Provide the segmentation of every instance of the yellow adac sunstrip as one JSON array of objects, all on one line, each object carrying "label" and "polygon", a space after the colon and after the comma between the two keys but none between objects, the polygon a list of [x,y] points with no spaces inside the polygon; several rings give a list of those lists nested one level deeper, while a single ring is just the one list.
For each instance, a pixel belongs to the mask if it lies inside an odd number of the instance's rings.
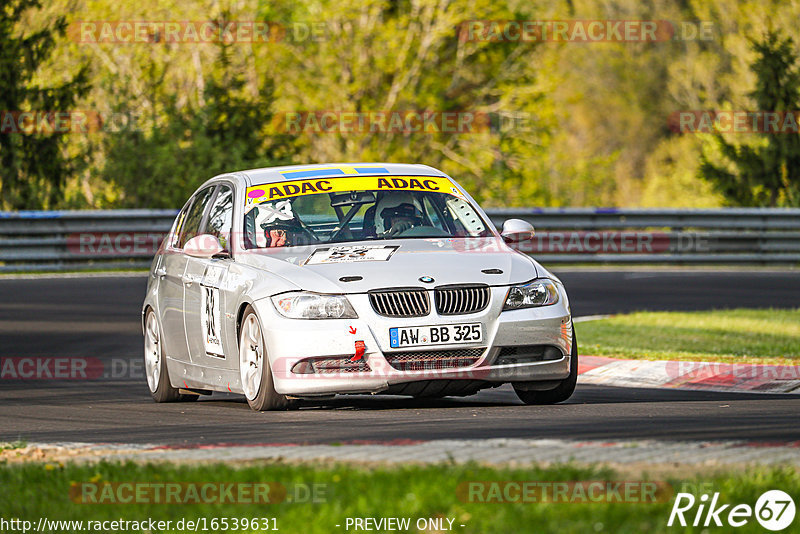
[{"label": "yellow adac sunstrip", "polygon": [[344,192],[360,190],[386,191],[399,190],[448,193],[459,197],[463,197],[458,188],[447,177],[425,176],[395,176],[391,175],[375,176],[360,176],[356,175],[306,179],[264,184],[250,187],[246,189],[246,205],[247,209],[260,203],[311,194]]}]

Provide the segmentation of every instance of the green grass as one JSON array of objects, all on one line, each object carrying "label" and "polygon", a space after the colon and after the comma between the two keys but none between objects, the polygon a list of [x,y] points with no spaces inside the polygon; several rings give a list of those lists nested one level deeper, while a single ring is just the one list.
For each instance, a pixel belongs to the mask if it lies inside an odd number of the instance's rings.
[{"label": "green grass", "polygon": [[800,364],[800,310],[767,310],[737,309],[703,312],[640,312],[575,324],[581,354],[643,359],[658,359],[739,363]]},{"label": "green grass", "polygon": [[[466,503],[455,493],[459,483],[474,481],[521,481],[646,480],[642,477],[623,476],[607,468],[564,465],[545,468],[495,469],[473,465],[444,465],[365,468],[348,465],[322,465],[253,464],[238,468],[225,464],[173,465],[167,464],[143,465],[130,463],[66,464],[26,463],[0,466],[0,517],[36,521],[42,516],[52,520],[140,520],[148,518],[176,521],[182,519],[276,517],[281,532],[291,534],[343,532],[346,517],[410,517],[414,521],[421,517],[442,517],[455,519],[454,533],[580,533],[699,532],[703,529],[666,528],[673,500],[671,496],[656,504],[603,503]],[[85,482],[137,482],[278,482],[290,489],[296,485],[325,484],[327,495],[323,502],[217,505],[213,504],[81,504],[70,499],[70,484]],[[757,470],[684,479],[661,478],[677,492],[691,488],[697,497],[704,491],[719,491],[721,502],[754,504],[760,494],[769,489],[779,488],[794,496],[800,494],[800,471],[786,468]],[[764,532],[753,520],[737,532]]]}]

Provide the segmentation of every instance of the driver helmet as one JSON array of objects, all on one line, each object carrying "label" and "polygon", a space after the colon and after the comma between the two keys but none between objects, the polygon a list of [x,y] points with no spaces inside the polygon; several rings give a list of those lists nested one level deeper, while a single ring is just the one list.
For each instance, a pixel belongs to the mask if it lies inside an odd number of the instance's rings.
[{"label": "driver helmet", "polygon": [[411,219],[415,227],[423,221],[423,215],[422,206],[419,200],[410,191],[393,191],[383,195],[376,205],[375,216],[375,223],[376,233],[380,235],[390,229],[392,225],[392,219],[400,217]]},{"label": "driver helmet", "polygon": [[291,246],[300,244],[303,228],[297,216],[292,209],[291,201],[287,199],[279,201],[260,204],[257,208],[258,212],[256,216],[256,226],[263,230],[258,235],[258,247],[276,247]]}]

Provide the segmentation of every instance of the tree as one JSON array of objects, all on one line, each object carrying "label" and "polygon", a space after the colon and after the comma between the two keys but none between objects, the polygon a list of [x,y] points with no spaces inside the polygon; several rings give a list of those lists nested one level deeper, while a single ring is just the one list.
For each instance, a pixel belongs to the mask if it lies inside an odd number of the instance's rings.
[{"label": "tree", "polygon": [[[719,133],[715,134],[716,147],[729,165],[719,166],[711,162],[706,153],[702,154],[699,175],[713,183],[732,205],[747,206],[800,206],[800,136],[796,133],[784,133],[766,132],[758,145],[736,144],[728,142]],[[758,56],[750,68],[756,76],[756,88],[749,95],[754,101],[759,112],[795,113],[800,102],[800,74],[796,67],[796,49],[791,37],[783,38],[777,31],[768,31],[762,40],[751,45]]]},{"label": "tree", "polygon": [[[106,160],[101,174],[120,188],[121,196],[116,205],[131,208],[178,208],[202,182],[220,173],[289,163],[286,136],[266,136],[265,130],[271,122],[274,86],[269,78],[261,82],[257,97],[247,96],[245,77],[230,61],[230,51],[226,45],[221,45],[214,63],[220,66],[220,73],[205,77],[202,101],[191,101],[181,107],[168,92],[163,99],[152,103],[158,115],[164,118],[143,129],[133,128],[105,138]],[[158,75],[154,84],[158,85],[163,77]]]},{"label": "tree", "polygon": [[17,118],[22,110],[42,113],[55,112],[70,112],[77,100],[89,90],[87,65],[81,66],[76,74],[64,83],[43,87],[32,82],[40,66],[48,60],[55,46],[55,35],[64,35],[67,25],[64,17],[58,17],[52,25],[25,35],[17,35],[17,28],[27,11],[41,7],[39,0],[0,0],[0,103],[4,128],[0,135],[0,209],[28,209],[51,208],[58,206],[67,179],[73,171],[75,163],[64,156],[65,132],[47,133],[20,133]]},{"label": "tree", "polygon": [[[447,126],[420,131],[397,128],[335,126],[326,132],[310,127],[296,134],[296,161],[375,161],[428,163],[452,175],[486,205],[552,204],[544,176],[550,134],[555,122],[555,112],[536,85],[541,76],[533,59],[540,44],[534,41],[514,41],[468,38],[472,27],[478,36],[488,34],[491,25],[480,21],[533,20],[538,7],[527,1],[511,7],[491,0],[412,1],[354,0],[350,2],[301,0],[294,3],[289,28],[301,27],[325,12],[324,31],[319,38],[296,38],[291,32],[279,46],[260,48],[261,62],[274,65],[282,111],[306,113],[322,112],[400,114],[407,112],[460,113],[465,117],[478,117],[490,124],[463,131]],[[270,3],[261,17],[271,20],[274,9]]]}]

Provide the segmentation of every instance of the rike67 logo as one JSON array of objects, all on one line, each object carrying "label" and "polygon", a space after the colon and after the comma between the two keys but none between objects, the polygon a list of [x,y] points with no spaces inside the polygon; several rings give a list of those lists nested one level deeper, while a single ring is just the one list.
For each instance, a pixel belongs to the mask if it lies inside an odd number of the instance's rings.
[{"label": "rike67 logo", "polygon": [[754,517],[762,527],[771,531],[782,531],[792,524],[796,513],[795,503],[790,495],[780,490],[768,490],[757,499],[754,508],[747,504],[724,504],[720,502],[720,495],[718,491],[710,495],[704,492],[698,500],[692,493],[678,493],[668,520],[667,526],[685,526],[704,527],[717,526],[740,527],[749,523]]}]

